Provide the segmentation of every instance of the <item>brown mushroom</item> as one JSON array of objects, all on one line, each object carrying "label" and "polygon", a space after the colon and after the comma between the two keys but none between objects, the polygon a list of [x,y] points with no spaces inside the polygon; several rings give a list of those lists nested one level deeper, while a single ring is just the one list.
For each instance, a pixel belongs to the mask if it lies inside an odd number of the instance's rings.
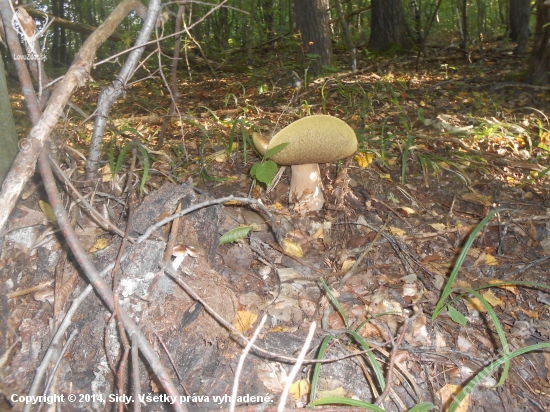
[{"label": "brown mushroom", "polygon": [[195,248],[191,246],[181,244],[177,244],[172,251],[172,256],[176,257],[172,262],[172,267],[176,272],[185,258],[186,256],[197,257],[197,252]]},{"label": "brown mushroom", "polygon": [[253,142],[259,153],[263,155],[271,148],[284,143],[289,143],[287,147],[270,159],[278,164],[291,166],[292,173],[290,187],[290,203],[295,202],[295,207],[304,211],[317,211],[321,209],[324,203],[319,167],[318,163],[329,163],[352,155],[357,149],[357,140],[354,131],[343,121],[335,117],[327,115],[315,115],[300,119],[281,130],[269,141],[257,133],[253,133]]}]

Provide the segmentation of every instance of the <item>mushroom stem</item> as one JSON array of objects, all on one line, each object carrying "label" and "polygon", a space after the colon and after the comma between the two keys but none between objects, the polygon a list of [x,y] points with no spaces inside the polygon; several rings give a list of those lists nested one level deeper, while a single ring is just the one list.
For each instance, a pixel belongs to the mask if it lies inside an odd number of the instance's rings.
[{"label": "mushroom stem", "polygon": [[289,203],[294,203],[297,208],[301,211],[317,211],[322,209],[324,202],[324,198],[322,190],[322,182],[320,176],[320,172],[318,164],[314,163],[315,164],[291,165],[292,175],[290,185],[290,196]]}]

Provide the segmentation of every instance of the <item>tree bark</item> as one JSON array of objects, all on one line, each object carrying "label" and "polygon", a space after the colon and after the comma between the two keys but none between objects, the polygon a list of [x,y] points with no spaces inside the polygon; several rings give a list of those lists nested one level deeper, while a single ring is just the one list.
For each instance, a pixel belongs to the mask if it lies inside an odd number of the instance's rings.
[{"label": "tree bark", "polygon": [[[135,45],[139,47],[131,51],[122,68],[112,83],[104,88],[100,94],[98,101],[94,123],[94,127],[85,168],[85,175],[87,180],[92,179],[96,176],[98,169],[99,161],[102,155],[101,146],[111,107],[114,105],[118,98],[123,93],[127,83],[133,75],[141,56],[145,50],[145,46],[141,46],[148,41],[150,37],[160,11],[160,5],[158,11],[157,9],[153,21],[145,20],[144,24],[137,37]],[[146,17],[150,19],[149,12]],[[149,8],[153,6],[149,5]]]},{"label": "tree bark", "polygon": [[384,51],[393,46],[399,46],[405,48],[410,45],[410,41],[407,35],[403,7],[401,0],[372,0],[371,7],[371,31],[368,48],[374,51]]},{"label": "tree bark", "polygon": [[550,60],[550,8],[544,4],[546,0],[537,0],[536,4],[537,8],[536,26],[535,30],[532,54],[530,64],[526,76],[525,81],[532,84],[545,85],[549,84]]},{"label": "tree bark", "polygon": [[321,72],[322,66],[331,66],[332,62],[332,51],[328,19],[328,6],[326,0],[294,0],[294,13],[297,30],[301,33],[302,46],[298,53],[298,61],[304,63],[306,54],[317,55],[309,71],[314,75],[318,75]]},{"label": "tree bark", "polygon": [[529,24],[531,4],[531,0],[509,0],[509,39],[519,43],[514,51],[515,56],[524,52],[526,48],[529,34]]}]

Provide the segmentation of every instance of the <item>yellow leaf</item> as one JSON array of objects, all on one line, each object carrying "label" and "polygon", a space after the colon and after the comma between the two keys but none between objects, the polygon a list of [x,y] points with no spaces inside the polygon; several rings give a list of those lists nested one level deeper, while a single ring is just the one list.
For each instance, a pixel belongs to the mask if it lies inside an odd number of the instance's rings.
[{"label": "yellow leaf", "polygon": [[235,325],[234,325],[236,329],[243,333],[247,331],[257,319],[258,315],[254,313],[245,310],[243,311],[238,311],[236,316]]},{"label": "yellow leaf", "polygon": [[494,256],[489,254],[487,254],[486,257],[486,264],[490,266],[498,266],[498,262]]},{"label": "yellow leaf", "polygon": [[481,313],[483,313],[487,311],[486,309],[478,298],[475,297],[471,298],[464,299],[465,304],[467,307],[469,311],[471,311],[475,310]]},{"label": "yellow leaf", "polygon": [[93,253],[99,250],[102,250],[106,248],[108,244],[107,239],[99,238],[101,239],[97,239],[93,246],[92,246],[88,252],[91,253]]},{"label": "yellow leaf", "polygon": [[433,224],[429,224],[432,228],[438,231],[442,231],[446,229],[446,226],[444,224],[440,223],[435,223]]},{"label": "yellow leaf", "polygon": [[539,319],[539,312],[537,311],[529,311],[525,309],[521,308],[518,308],[519,311],[521,311],[528,316],[534,319]]},{"label": "yellow leaf", "polygon": [[342,266],[341,270],[344,272],[346,272],[350,270],[353,265],[356,261],[354,260],[345,260]]},{"label": "yellow leaf", "polygon": [[280,325],[282,326],[277,326],[269,330],[270,333],[283,332],[289,332],[291,328],[287,326],[284,326]]},{"label": "yellow leaf", "polygon": [[284,248],[286,252],[294,256],[299,257],[303,257],[304,253],[300,245],[288,239],[284,239],[283,242]]},{"label": "yellow leaf", "polygon": [[354,156],[354,158],[358,165],[361,169],[364,169],[368,167],[372,164],[373,160],[374,157],[372,153],[365,153],[361,152]]},{"label": "yellow leaf", "polygon": [[107,163],[101,170],[102,182],[108,182],[112,181],[112,171],[109,163]]},{"label": "yellow leaf", "polygon": [[489,304],[494,307],[497,306],[504,306],[504,304],[500,298],[499,298],[495,295],[494,294],[492,290],[489,290],[482,295]]},{"label": "yellow leaf", "polygon": [[407,216],[410,216],[415,214],[416,213],[415,210],[409,207],[400,207],[396,209],[401,213]]},{"label": "yellow leaf", "polygon": [[324,230],[323,226],[319,226],[319,227],[313,235],[312,237],[315,239],[324,239]]},{"label": "yellow leaf", "polygon": [[390,181],[392,181],[391,175],[389,174],[380,174],[380,177],[383,179]]},{"label": "yellow leaf", "polygon": [[482,205],[485,206],[491,206],[492,202],[492,198],[491,196],[487,196],[477,193],[466,193],[462,195],[461,194],[461,198],[466,201],[469,202]]},{"label": "yellow leaf", "polygon": [[302,380],[295,381],[291,386],[289,390],[289,393],[297,400],[301,398],[302,396],[307,395],[310,391],[310,384],[306,380],[300,379]]},{"label": "yellow leaf", "polygon": [[518,295],[519,293],[518,287],[512,284],[500,284],[498,283],[502,283],[502,280],[494,279],[488,281],[489,284],[498,284],[500,285],[496,286],[496,287],[504,289],[514,294],[514,295]]},{"label": "yellow leaf", "polygon": [[56,222],[56,218],[53,210],[49,203],[45,202],[46,201],[39,200],[39,205],[46,218],[51,222]]},{"label": "yellow leaf", "polygon": [[320,397],[344,397],[348,394],[347,393],[344,388],[340,387],[330,390],[322,391],[318,391],[319,398]]},{"label": "yellow leaf", "polygon": [[388,164],[388,165],[392,166],[396,164],[397,162],[397,158],[387,158],[386,160]]},{"label": "yellow leaf", "polygon": [[275,207],[275,209],[279,210],[279,211],[283,209],[283,207],[281,203],[279,202],[277,202],[273,204],[273,207]]},{"label": "yellow leaf", "polygon": [[[439,390],[440,396],[441,396],[442,410],[447,410],[451,403],[454,397],[460,392],[462,388],[457,385],[447,384]],[[460,404],[456,410],[456,412],[467,412],[469,407],[470,399],[470,395],[467,395]]]},{"label": "yellow leaf", "polygon": [[399,228],[395,227],[390,227],[388,228],[394,236],[403,236],[407,233],[406,232]]}]

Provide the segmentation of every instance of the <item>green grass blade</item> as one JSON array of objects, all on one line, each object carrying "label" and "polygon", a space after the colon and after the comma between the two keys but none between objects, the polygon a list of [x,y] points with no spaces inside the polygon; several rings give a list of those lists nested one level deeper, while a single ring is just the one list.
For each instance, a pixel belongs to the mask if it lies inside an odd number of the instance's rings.
[{"label": "green grass blade", "polygon": [[454,399],[446,412],[455,412],[464,398],[469,395],[473,388],[486,377],[504,363],[508,362],[515,357],[531,351],[538,351],[538,350],[550,348],[550,343],[540,343],[538,344],[519,349],[503,356],[487,366],[474,377],[468,383]]},{"label": "green grass blade", "polygon": [[111,173],[113,178],[115,177],[115,173],[114,171],[115,167],[114,160],[114,148],[116,137],[115,135],[112,140],[111,140],[109,152],[109,162]]},{"label": "green grass blade", "polygon": [[120,170],[125,159],[125,158],[132,146],[132,142],[127,142],[119,154],[113,173],[113,175],[116,175]]},{"label": "green grass blade", "polygon": [[352,337],[364,350],[369,350],[366,354],[373,369],[381,389],[384,390],[385,388],[385,379],[380,365],[373,354],[372,349],[368,344],[357,332],[350,331],[345,332]]},{"label": "green grass blade", "polygon": [[335,404],[339,404],[352,406],[364,408],[368,411],[381,412],[385,412],[384,409],[372,404],[365,402],[349,398],[343,397],[333,396],[331,397],[324,397],[320,398],[309,404],[309,405],[314,406],[320,405]]},{"label": "green grass blade", "polygon": [[467,254],[475,239],[487,222],[496,214],[504,210],[505,209],[499,209],[491,212],[477,225],[470,235],[459,255],[448,280],[444,288],[441,296],[435,307],[432,317],[434,321],[441,311],[448,296],[450,295],[454,281],[462,265]]},{"label": "green grass blade", "polygon": [[414,144],[415,139],[414,136],[409,136],[406,143],[403,154],[402,159],[401,181],[401,184],[405,184],[405,178],[407,162],[410,146],[411,148]]},{"label": "green grass blade", "polygon": [[[503,352],[505,355],[509,354],[509,346],[503,329],[494,310],[490,304],[486,301],[484,297],[473,289],[463,289],[472,294],[477,298],[478,298],[487,311],[493,322],[501,343]],[[499,382],[496,387],[501,386],[507,378],[509,367],[510,366],[509,361],[504,363],[504,369]]]},{"label": "green grass blade", "polygon": [[414,407],[408,410],[408,412],[425,412],[429,411],[433,409],[438,409],[438,407],[429,402],[425,402],[414,406]]},{"label": "green grass blade", "polygon": [[349,329],[349,321],[346,315],[344,310],[340,304],[335,296],[333,295],[328,286],[325,282],[323,278],[319,278],[326,292],[334,306],[335,306],[342,317],[344,321],[346,329]]},{"label": "green grass blade", "polygon": [[[316,363],[313,370],[312,376],[310,396],[311,401],[315,399],[317,392],[317,388],[320,371],[322,364],[320,363]],[[320,346],[318,356],[317,354],[317,359],[321,360],[324,356],[327,347],[329,343],[333,336],[327,335],[323,340]],[[312,408],[309,405],[308,408]]]}]

